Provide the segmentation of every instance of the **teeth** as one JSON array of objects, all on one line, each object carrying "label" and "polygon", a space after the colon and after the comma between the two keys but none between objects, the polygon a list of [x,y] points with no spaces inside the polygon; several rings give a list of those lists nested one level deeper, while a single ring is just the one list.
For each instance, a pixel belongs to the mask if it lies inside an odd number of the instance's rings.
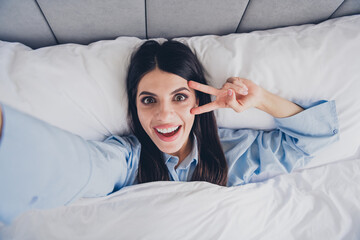
[{"label": "teeth", "polygon": [[174,131],[178,129],[179,127],[178,125],[177,127],[164,129],[160,129],[156,128],[157,131],[161,133],[169,133]]}]

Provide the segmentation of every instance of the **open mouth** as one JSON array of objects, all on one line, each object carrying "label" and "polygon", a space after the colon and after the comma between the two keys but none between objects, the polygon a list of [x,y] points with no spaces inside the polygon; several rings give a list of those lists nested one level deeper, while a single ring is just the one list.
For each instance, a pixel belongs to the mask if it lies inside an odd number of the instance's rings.
[{"label": "open mouth", "polygon": [[169,142],[170,141],[174,141],[177,137],[180,130],[182,126],[181,125],[172,128],[162,129],[155,128],[155,131],[158,136],[161,140]]}]

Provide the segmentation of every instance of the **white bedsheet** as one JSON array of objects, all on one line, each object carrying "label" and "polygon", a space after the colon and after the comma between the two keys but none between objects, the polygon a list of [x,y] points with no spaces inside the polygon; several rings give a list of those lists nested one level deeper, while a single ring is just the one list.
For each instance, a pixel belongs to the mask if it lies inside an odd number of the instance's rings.
[{"label": "white bedsheet", "polygon": [[11,226],[0,226],[1,238],[6,239],[157,239],[310,239],[360,239],[360,157],[355,158],[284,175],[278,176],[265,182],[229,188],[222,187],[204,182],[156,182],[131,186],[123,189],[107,197],[92,199],[82,199],[70,206],[47,210],[36,210],[26,213],[19,218]]}]

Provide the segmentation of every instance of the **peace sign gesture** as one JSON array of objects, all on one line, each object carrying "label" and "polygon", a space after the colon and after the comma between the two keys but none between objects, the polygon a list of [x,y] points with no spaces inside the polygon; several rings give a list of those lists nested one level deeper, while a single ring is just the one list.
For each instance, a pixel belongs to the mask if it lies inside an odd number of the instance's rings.
[{"label": "peace sign gesture", "polygon": [[261,87],[249,80],[237,77],[230,77],[222,87],[221,89],[217,89],[211,86],[192,81],[188,81],[188,85],[189,87],[202,92],[216,96],[216,100],[210,103],[191,109],[191,114],[200,114],[214,110],[220,108],[231,108],[237,112],[241,112],[247,109],[252,107],[256,107],[259,103],[259,97],[261,94]]}]

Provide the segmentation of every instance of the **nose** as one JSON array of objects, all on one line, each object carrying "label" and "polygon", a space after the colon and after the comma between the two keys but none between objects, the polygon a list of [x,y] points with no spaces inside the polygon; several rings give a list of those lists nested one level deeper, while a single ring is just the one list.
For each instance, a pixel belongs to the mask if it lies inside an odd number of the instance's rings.
[{"label": "nose", "polygon": [[171,118],[174,110],[171,104],[167,103],[161,103],[157,109],[156,112],[157,110],[156,114],[159,120],[166,121]]}]

